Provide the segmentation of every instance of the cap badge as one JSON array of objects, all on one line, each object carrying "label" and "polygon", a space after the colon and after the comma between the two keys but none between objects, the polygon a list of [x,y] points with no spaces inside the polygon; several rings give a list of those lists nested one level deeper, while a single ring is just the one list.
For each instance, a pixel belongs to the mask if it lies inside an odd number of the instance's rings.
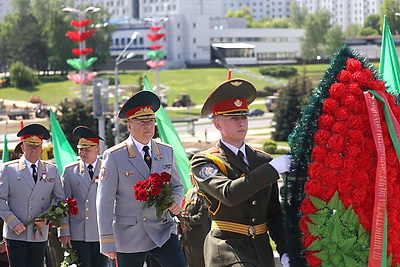
[{"label": "cap badge", "polygon": [[239,86],[243,83],[240,81],[235,81],[231,82],[232,85],[237,87],[238,86]]},{"label": "cap badge", "polygon": [[148,107],[143,107],[145,108],[142,108],[134,114],[137,116],[141,116],[139,115],[144,114],[146,115],[150,113],[153,113],[153,110],[152,109]]},{"label": "cap badge", "polygon": [[242,102],[240,99],[236,99],[234,103],[235,106],[237,107],[241,107],[243,103]]}]

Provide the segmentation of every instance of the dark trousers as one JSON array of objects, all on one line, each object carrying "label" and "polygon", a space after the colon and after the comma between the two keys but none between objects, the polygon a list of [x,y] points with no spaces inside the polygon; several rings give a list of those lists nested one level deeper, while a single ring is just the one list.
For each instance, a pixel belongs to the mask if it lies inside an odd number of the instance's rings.
[{"label": "dark trousers", "polygon": [[118,265],[120,267],[142,267],[147,255],[149,254],[163,267],[172,267],[170,266],[179,267],[185,267],[186,265],[177,235],[172,234],[166,243],[161,247],[157,247],[147,252],[131,253],[117,253]]},{"label": "dark trousers", "polygon": [[30,242],[14,240],[7,240],[7,247],[9,255],[10,263],[12,267],[44,267],[44,260],[45,252],[47,244],[47,241],[41,242]]},{"label": "dark trousers", "polygon": [[106,267],[107,265],[107,257],[101,253],[100,252],[100,246],[99,242],[72,241],[70,242],[72,243],[72,247],[76,250],[80,264],[79,266],[82,267]]}]

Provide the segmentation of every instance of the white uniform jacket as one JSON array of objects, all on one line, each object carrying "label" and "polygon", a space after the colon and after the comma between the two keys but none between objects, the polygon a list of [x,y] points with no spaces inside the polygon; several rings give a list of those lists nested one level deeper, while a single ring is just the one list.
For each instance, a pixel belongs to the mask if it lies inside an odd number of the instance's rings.
[{"label": "white uniform jacket", "polygon": [[25,223],[46,212],[49,208],[53,199],[57,202],[65,199],[58,170],[56,165],[39,160],[37,171],[38,173],[38,179],[35,184],[28,166],[26,167],[24,155],[18,160],[10,161],[1,165],[0,172],[0,215],[3,219],[5,223],[3,229],[3,236],[8,239],[32,242],[40,242],[48,240],[48,225],[41,227],[42,235],[38,230],[34,235],[33,230],[33,224],[29,225],[26,230],[17,236],[12,230],[19,222]]},{"label": "white uniform jacket", "polygon": [[148,168],[141,154],[137,149],[130,136],[127,140],[109,149],[104,152],[102,167],[100,173],[99,185],[97,197],[97,216],[99,227],[101,252],[110,252],[115,251],[125,253],[131,253],[148,251],[156,247],[161,247],[170,237],[171,233],[176,233],[176,225],[173,221],[169,213],[165,212],[159,220],[156,216],[156,210],[154,207],[148,208],[144,208],[144,203],[135,199],[134,194],[134,186],[137,181],[143,181],[147,179],[151,173],[158,173],[167,172],[171,174],[171,181],[170,183],[173,187],[172,195],[175,201],[180,205],[183,198],[183,187],[180,176],[177,170],[172,147],[166,144],[151,141],[152,165],[151,172]]},{"label": "white uniform jacket", "polygon": [[[69,214],[69,227],[71,236],[71,240],[90,242],[95,242],[99,240],[96,211],[96,198],[98,178],[101,162],[102,161],[98,160],[94,173],[93,179],[91,179],[88,170],[85,166],[84,162],[81,160],[70,164],[65,167],[61,179],[63,184],[65,196],[71,198],[75,198],[77,203],[78,211],[78,215]],[[62,228],[59,235],[65,235],[65,234]]]}]

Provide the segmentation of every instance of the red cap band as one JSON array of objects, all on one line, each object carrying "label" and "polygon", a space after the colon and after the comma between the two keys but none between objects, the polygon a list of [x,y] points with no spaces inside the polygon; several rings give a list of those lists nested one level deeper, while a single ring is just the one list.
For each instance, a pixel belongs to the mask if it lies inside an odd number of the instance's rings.
[{"label": "red cap band", "polygon": [[249,111],[247,103],[247,99],[232,99],[224,101],[218,103],[211,107],[214,116],[227,113],[239,111]]}]

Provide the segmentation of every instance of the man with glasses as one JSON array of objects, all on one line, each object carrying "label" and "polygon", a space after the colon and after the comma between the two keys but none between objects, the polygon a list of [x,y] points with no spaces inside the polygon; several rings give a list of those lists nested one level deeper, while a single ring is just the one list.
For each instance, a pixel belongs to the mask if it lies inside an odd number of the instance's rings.
[{"label": "man with glasses", "polygon": [[[22,143],[21,148],[23,153],[22,158],[3,164],[0,169],[0,214],[6,225],[3,229],[3,234],[7,241],[7,247],[9,255],[10,265],[14,267],[42,267],[44,264],[44,257],[47,244],[49,228],[48,221],[43,221],[37,220],[32,224],[25,226],[26,223],[34,219],[48,210],[52,201],[57,202],[65,199],[57,167],[53,164],[40,160],[40,156],[42,151],[42,141],[50,139],[50,133],[45,127],[39,124],[29,124],[18,132],[17,136],[21,137]],[[38,230],[34,232],[34,224]]]},{"label": "man with glasses", "polygon": [[72,163],[66,166],[61,177],[63,184],[65,196],[76,200],[78,209],[78,215],[69,214],[69,224],[70,234],[61,230],[60,242],[67,246],[74,248],[77,253],[80,267],[106,267],[108,258],[100,252],[99,237],[97,221],[96,204],[96,198],[98,182],[98,178],[101,165],[101,161],[98,156],[100,152],[100,140],[105,140],[86,126],[78,126],[73,131],[74,138],[78,140],[77,148],[80,160]]},{"label": "man with glasses", "polygon": [[[99,179],[99,185],[97,197],[97,215],[99,226],[101,252],[112,259],[116,258],[119,267],[132,266],[142,267],[145,260],[148,255],[152,256],[162,266],[174,266],[181,267],[185,266],[184,259],[176,233],[177,227],[168,211],[176,215],[180,212],[181,201],[183,200],[183,187],[180,176],[178,173],[172,147],[166,144],[158,142],[152,139],[155,132],[155,113],[160,106],[160,100],[155,94],[149,91],[140,91],[134,95],[124,104],[119,113],[119,118],[127,120],[127,126],[130,136],[123,142],[105,151]],[[171,176],[172,194],[174,201],[160,218],[156,218],[156,208],[144,208],[144,203],[134,199],[134,185],[139,181],[144,181],[153,173],[161,173],[168,172]]]}]

